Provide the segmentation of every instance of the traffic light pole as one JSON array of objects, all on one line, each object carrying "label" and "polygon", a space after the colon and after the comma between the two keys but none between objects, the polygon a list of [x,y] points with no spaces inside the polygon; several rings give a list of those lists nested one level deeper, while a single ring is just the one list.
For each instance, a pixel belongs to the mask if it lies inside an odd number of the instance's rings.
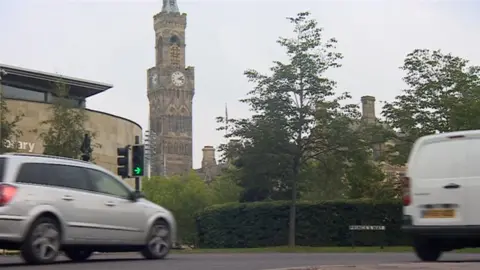
[{"label": "traffic light pole", "polygon": [[[140,179],[139,177],[135,177],[135,189],[136,191],[140,191]],[[139,136],[135,136],[135,142],[136,146],[138,144],[140,144],[140,138]],[[143,168],[142,169],[143,171]]]}]

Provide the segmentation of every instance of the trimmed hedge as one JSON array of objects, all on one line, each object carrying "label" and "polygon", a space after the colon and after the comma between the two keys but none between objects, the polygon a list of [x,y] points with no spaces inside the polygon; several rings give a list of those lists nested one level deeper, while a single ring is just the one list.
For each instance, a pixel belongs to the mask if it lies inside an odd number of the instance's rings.
[{"label": "trimmed hedge", "polygon": [[[352,233],[349,229],[349,225],[381,225],[386,226],[386,231],[363,231],[354,233],[355,245],[360,246],[374,246],[381,245],[390,246],[409,245],[409,239],[401,232],[400,228],[402,221],[402,205],[399,201],[382,202],[362,201],[300,202],[297,205],[296,232],[296,244],[302,246],[352,246]],[[246,248],[276,246],[284,246],[288,244],[288,230],[289,202],[232,203],[208,207],[197,215],[196,221],[199,244],[200,248]]]}]

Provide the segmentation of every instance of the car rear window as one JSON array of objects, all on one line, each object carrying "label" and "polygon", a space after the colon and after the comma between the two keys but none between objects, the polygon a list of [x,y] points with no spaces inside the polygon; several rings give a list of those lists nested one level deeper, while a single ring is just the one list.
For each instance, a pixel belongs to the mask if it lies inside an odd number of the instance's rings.
[{"label": "car rear window", "polygon": [[4,168],[5,168],[6,158],[0,158],[0,182],[3,182]]},{"label": "car rear window", "polygon": [[407,166],[409,166],[412,177],[418,179],[443,179],[480,176],[480,166],[477,164],[480,157],[478,150],[480,146],[480,140],[476,139],[453,139],[438,142],[428,143],[420,147],[412,163]]}]

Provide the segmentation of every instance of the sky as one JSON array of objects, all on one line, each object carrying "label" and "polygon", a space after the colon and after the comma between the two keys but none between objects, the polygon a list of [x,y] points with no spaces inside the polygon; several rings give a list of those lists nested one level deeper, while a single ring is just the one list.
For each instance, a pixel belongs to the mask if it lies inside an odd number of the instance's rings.
[{"label": "sky", "polygon": [[[324,30],[325,36],[338,38],[338,51],[343,53],[342,67],[328,74],[338,82],[337,92],[351,92],[355,103],[359,104],[361,95],[371,95],[377,98],[376,111],[380,115],[382,101],[392,101],[403,89],[401,65],[406,54],[417,48],[438,49],[469,59],[474,64],[480,64],[480,37],[477,33],[480,18],[476,18],[480,3],[474,0],[431,1],[413,0],[276,0],[178,0],[179,11],[187,13],[186,51],[186,65],[195,66],[195,91],[193,115],[193,128],[194,168],[200,167],[203,146],[210,145],[215,147],[224,142],[223,133],[216,130],[215,116],[224,116],[227,103],[229,118],[246,117],[250,115],[249,108],[239,102],[252,87],[243,74],[246,69],[254,69],[266,73],[274,60],[285,60],[284,50],[275,42],[279,37],[291,37],[292,29],[286,18],[308,10]],[[147,76],[146,70],[155,65],[153,15],[161,11],[162,0],[0,0],[0,63],[113,84],[112,89],[88,99],[86,107],[129,118],[148,130],[148,101],[146,93]]]}]

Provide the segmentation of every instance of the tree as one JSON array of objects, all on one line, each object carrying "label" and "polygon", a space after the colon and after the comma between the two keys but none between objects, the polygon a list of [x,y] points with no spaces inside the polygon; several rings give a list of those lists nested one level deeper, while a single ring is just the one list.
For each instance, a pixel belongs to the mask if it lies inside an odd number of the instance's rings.
[{"label": "tree", "polygon": [[407,74],[402,78],[408,87],[391,102],[385,104],[382,113],[386,121],[398,134],[395,139],[395,145],[391,148],[391,163],[404,165],[407,161],[409,152],[416,139],[425,135],[453,131],[476,129],[480,128],[480,66],[470,66],[468,60],[449,54],[444,54],[439,50],[417,49],[407,55],[401,68]]},{"label": "tree", "polygon": [[346,198],[346,191],[347,187],[344,178],[345,174],[344,169],[345,166],[330,156],[326,156],[319,160],[311,160],[303,167],[300,175],[299,188],[300,199],[308,201],[319,201],[338,200]]},{"label": "tree", "polygon": [[284,118],[273,115],[258,115],[250,119],[230,120],[234,124],[236,128],[233,132],[242,136],[242,140],[238,143],[225,145],[220,146],[220,150],[224,153],[224,157],[228,159],[234,166],[236,170],[230,170],[230,177],[234,178],[237,183],[243,189],[239,199],[242,202],[249,202],[262,201],[267,199],[280,200],[288,199],[289,189],[288,180],[290,180],[290,175],[292,160],[289,150],[290,145],[288,134],[285,130]]},{"label": "tree", "polygon": [[[13,152],[18,149],[18,145],[16,142],[21,135],[22,135],[22,131],[17,127],[18,122],[20,122],[24,114],[17,114],[12,117],[9,117],[11,113],[9,109],[3,96],[3,91],[0,91],[0,154],[8,152]],[[2,86],[0,83],[0,89]],[[8,119],[11,118],[11,120]]]},{"label": "tree", "polygon": [[213,181],[209,183],[208,187],[212,193],[212,204],[221,204],[231,202],[238,202],[243,190],[237,183],[237,174],[238,170],[232,166],[224,170],[221,175],[213,179]]},{"label": "tree", "polygon": [[[56,99],[50,107],[51,117],[47,120],[41,122],[41,126],[46,126],[47,128],[43,130],[38,134],[43,141],[44,149],[44,154],[58,156],[73,158],[79,158],[81,154],[81,148],[85,134],[89,134],[90,138],[95,138],[95,133],[87,130],[84,125],[88,119],[85,109],[76,107],[74,105],[69,98],[69,89],[67,85],[60,81],[54,85]],[[101,147],[99,144],[94,144],[92,148]],[[34,130],[34,132],[38,132],[38,130]]]},{"label": "tree", "polygon": [[[245,144],[249,144],[254,148],[257,144],[256,139],[262,136],[275,137],[270,142],[276,149],[273,156],[283,161],[289,160],[287,167],[283,168],[282,173],[289,177],[288,187],[291,192],[291,202],[289,224],[289,246],[295,246],[295,220],[296,214],[297,186],[302,166],[309,160],[314,159],[323,154],[319,149],[319,145],[326,144],[321,137],[316,135],[320,125],[316,118],[318,106],[324,106],[329,117],[348,115],[356,109],[354,105],[339,105],[350,96],[346,93],[336,96],[335,89],[336,83],[326,77],[325,73],[332,68],[340,67],[339,61],[342,57],[341,53],[335,52],[336,39],[325,39],[322,29],[317,26],[317,22],[309,17],[309,12],[301,12],[294,18],[287,18],[293,24],[295,37],[291,38],[279,38],[278,43],[286,49],[288,61],[284,63],[276,60],[269,76],[253,70],[247,70],[245,74],[249,80],[255,84],[254,89],[248,93],[249,97],[240,101],[249,105],[254,114],[251,119],[229,120],[233,127],[226,136],[230,138],[242,138]],[[260,135],[254,133],[259,130],[266,131],[267,122],[276,131]],[[342,150],[334,145],[328,149]],[[337,136],[343,136],[344,132],[339,131]]]},{"label": "tree", "polygon": [[330,102],[326,104],[317,104],[316,124],[311,137],[315,142],[313,150],[316,154],[314,159],[310,160],[303,173],[307,179],[303,192],[304,199],[326,200],[348,198],[348,199],[375,198],[380,195],[377,189],[386,178],[379,166],[379,161],[383,160],[380,153],[374,153],[378,146],[389,140],[390,132],[384,128],[380,122],[372,123],[362,120],[358,106],[354,105],[341,106],[339,102]]}]

